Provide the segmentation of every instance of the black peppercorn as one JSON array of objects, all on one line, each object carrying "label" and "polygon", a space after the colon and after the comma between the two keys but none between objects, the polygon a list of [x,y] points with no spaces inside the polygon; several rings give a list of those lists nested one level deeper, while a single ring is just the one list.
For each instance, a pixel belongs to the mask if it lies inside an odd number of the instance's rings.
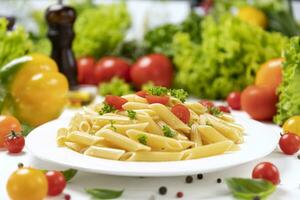
[{"label": "black peppercorn", "polygon": [[188,184],[193,182],[193,177],[191,176],[187,176],[185,180],[186,184],[187,182]]},{"label": "black peppercorn", "polygon": [[199,180],[203,179],[203,174],[198,174],[197,177]]},{"label": "black peppercorn", "polygon": [[221,183],[222,181],[221,177],[220,179],[219,177],[217,180],[217,183]]},{"label": "black peppercorn", "polygon": [[297,157],[300,161],[300,153]]},{"label": "black peppercorn", "polygon": [[18,163],[18,168],[23,168],[24,167],[23,163]]},{"label": "black peppercorn", "polygon": [[167,192],[167,188],[165,186],[161,186],[159,189],[159,194],[161,195],[165,195]]}]

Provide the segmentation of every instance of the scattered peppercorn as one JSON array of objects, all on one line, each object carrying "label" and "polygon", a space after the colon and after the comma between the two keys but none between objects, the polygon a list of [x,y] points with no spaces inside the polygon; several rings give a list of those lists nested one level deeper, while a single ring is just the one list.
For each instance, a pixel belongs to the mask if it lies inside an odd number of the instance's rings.
[{"label": "scattered peppercorn", "polygon": [[177,192],[176,196],[178,197],[176,198],[182,198],[183,196],[183,192]]},{"label": "scattered peppercorn", "polygon": [[221,183],[222,181],[221,177],[220,179],[219,177],[217,180],[217,183]]},{"label": "scattered peppercorn", "polygon": [[203,174],[198,174],[197,177],[199,180],[203,179]]},{"label": "scattered peppercorn", "polygon": [[161,186],[159,189],[159,194],[164,195],[167,193],[167,188],[165,186]]},{"label": "scattered peppercorn", "polygon": [[255,200],[260,200],[260,197],[258,196],[256,196],[252,199]]},{"label": "scattered peppercorn", "polygon": [[283,136],[284,135],[281,131],[280,134],[280,136]]},{"label": "scattered peppercorn", "polygon": [[71,198],[70,194],[65,194],[64,197],[65,200],[71,200]]},{"label": "scattered peppercorn", "polygon": [[297,157],[300,161],[300,153]]},{"label": "scattered peppercorn", "polygon": [[23,168],[24,166],[24,164],[22,163],[18,163],[18,168]]},{"label": "scattered peppercorn", "polygon": [[187,182],[188,184],[193,182],[193,177],[191,176],[187,176],[185,180],[186,184]]}]

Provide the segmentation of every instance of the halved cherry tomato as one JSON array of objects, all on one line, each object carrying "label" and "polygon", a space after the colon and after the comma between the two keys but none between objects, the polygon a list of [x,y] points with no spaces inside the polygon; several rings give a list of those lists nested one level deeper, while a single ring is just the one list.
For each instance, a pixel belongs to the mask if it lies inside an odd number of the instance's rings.
[{"label": "halved cherry tomato", "polygon": [[220,111],[227,113],[231,113],[230,108],[227,106],[226,106],[221,105],[216,108],[219,108]]},{"label": "halved cherry tomato", "polygon": [[146,99],[149,104],[159,103],[165,105],[169,102],[169,97],[167,96],[160,96],[150,95],[146,95]]},{"label": "halved cherry tomato", "polygon": [[136,95],[137,95],[143,98],[146,98],[147,92],[142,90],[137,92],[136,91]]},{"label": "halved cherry tomato", "polygon": [[255,167],[252,172],[252,178],[257,179],[263,179],[271,182],[275,185],[279,184],[280,182],[280,177],[279,172],[276,166],[269,162],[262,162],[255,166]]},{"label": "halved cherry tomato", "polygon": [[13,130],[12,133],[6,136],[4,144],[7,149],[10,153],[17,153],[21,152],[24,147],[25,143],[25,139],[24,139],[23,135],[19,134],[16,134]]},{"label": "halved cherry tomato", "polygon": [[61,194],[64,189],[66,185],[66,181],[64,176],[61,172],[57,171],[47,171],[45,175],[47,179],[48,183],[48,195],[51,196],[55,196]]},{"label": "halved cherry tomato", "polygon": [[208,100],[203,100],[199,101],[199,103],[208,108],[215,106],[214,105],[214,103]]},{"label": "halved cherry tomato", "polygon": [[176,105],[172,107],[171,112],[176,116],[182,121],[187,124],[189,122],[190,118],[190,112],[185,106],[180,104],[176,104]]},{"label": "halved cherry tomato", "polygon": [[11,131],[20,132],[21,130],[21,125],[20,123],[15,117],[11,116],[0,115],[0,148],[3,147],[4,147],[4,142],[6,137]]},{"label": "halved cherry tomato", "polygon": [[122,110],[123,103],[124,104],[128,102],[126,99],[125,99],[121,97],[112,95],[107,95],[105,98],[105,102],[110,105],[114,107],[114,108],[118,110]]},{"label": "halved cherry tomato", "polygon": [[230,107],[235,110],[240,110],[241,108],[241,93],[239,92],[232,92],[228,95],[227,100],[227,102]]},{"label": "halved cherry tomato", "polygon": [[299,151],[300,147],[300,137],[294,134],[288,133],[281,136],[279,143],[280,148],[283,152],[284,153],[288,155],[292,155]]}]

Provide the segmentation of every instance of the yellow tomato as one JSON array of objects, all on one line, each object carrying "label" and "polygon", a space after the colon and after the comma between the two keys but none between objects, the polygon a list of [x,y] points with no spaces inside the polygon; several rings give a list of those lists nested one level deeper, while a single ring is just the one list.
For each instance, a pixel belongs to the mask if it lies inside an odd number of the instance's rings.
[{"label": "yellow tomato", "polygon": [[243,7],[239,9],[238,13],[238,17],[242,20],[249,23],[250,24],[258,26],[262,28],[266,28],[267,26],[267,18],[265,14],[260,10],[257,9],[257,8],[249,6],[245,7]]},{"label": "yellow tomato", "polygon": [[11,199],[12,200],[42,200],[46,197],[48,189],[48,185],[47,180],[44,174],[39,170],[31,168],[20,168],[15,171],[9,178],[7,184],[7,190],[8,194]]},{"label": "yellow tomato", "polygon": [[285,122],[283,126],[283,129],[284,133],[292,133],[297,135],[300,136],[300,116],[294,116],[290,118],[286,121]]}]

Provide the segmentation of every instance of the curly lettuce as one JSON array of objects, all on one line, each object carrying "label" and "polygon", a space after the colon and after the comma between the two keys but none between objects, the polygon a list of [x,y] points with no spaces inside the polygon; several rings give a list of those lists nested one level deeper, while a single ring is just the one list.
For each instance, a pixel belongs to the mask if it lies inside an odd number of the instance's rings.
[{"label": "curly lettuce", "polygon": [[265,31],[260,28],[252,26],[231,15],[223,15],[218,20],[209,15],[203,20],[202,25],[201,43],[193,42],[187,33],[177,33],[173,39],[174,57],[174,63],[178,70],[175,80],[176,87],[182,87],[190,93],[202,98],[213,99],[220,99],[224,98],[232,91],[239,91],[253,82],[258,68],[260,64],[272,58],[280,56],[282,47],[288,39],[278,33],[270,33]]},{"label": "curly lettuce", "polygon": [[279,102],[277,105],[277,114],[274,119],[277,124],[281,125],[290,117],[300,114],[300,37],[292,37],[284,53],[285,62],[283,64],[283,79],[281,84],[278,90],[279,98]]},{"label": "curly lettuce", "polygon": [[100,84],[99,87],[99,94],[103,96],[108,95],[113,95],[120,96],[128,94],[133,93],[131,86],[122,79],[115,77],[109,82],[105,82]]}]

